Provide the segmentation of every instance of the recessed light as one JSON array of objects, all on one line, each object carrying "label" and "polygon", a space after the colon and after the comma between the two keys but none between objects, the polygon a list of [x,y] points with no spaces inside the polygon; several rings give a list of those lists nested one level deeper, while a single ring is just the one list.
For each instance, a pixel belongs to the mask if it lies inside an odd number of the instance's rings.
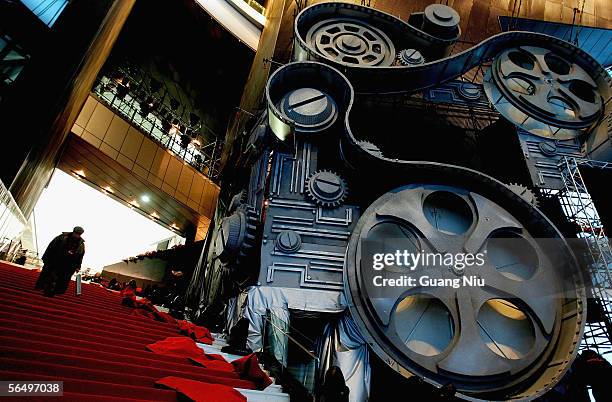
[{"label": "recessed light", "polygon": [[143,195],[142,197],[141,195],[141,200],[146,203],[148,203],[150,201],[150,197],[147,195]]}]

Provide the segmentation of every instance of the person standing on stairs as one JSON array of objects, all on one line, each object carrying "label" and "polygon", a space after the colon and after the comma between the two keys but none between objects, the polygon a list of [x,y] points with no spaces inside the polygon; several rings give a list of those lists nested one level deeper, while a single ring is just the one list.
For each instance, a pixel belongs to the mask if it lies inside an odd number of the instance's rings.
[{"label": "person standing on stairs", "polygon": [[66,292],[72,275],[80,270],[82,261],[85,252],[84,239],[80,236],[85,232],[82,227],[77,226],[70,232],[64,232],[53,239],[47,248],[42,257],[44,264],[43,268],[36,283],[36,289],[43,290],[45,295],[51,297],[57,294],[62,294]]}]

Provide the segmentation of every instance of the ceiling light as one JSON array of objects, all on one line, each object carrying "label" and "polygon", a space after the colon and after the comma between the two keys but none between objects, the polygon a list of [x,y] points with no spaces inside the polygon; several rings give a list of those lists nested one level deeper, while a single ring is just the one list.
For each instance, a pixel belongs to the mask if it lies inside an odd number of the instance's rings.
[{"label": "ceiling light", "polygon": [[141,200],[146,203],[148,203],[150,201],[150,197],[147,195],[143,195],[142,197],[141,195]]},{"label": "ceiling light", "polygon": [[75,173],[75,174],[80,177],[86,177],[84,171],[82,170],[78,170],[73,172]]},{"label": "ceiling light", "polygon": [[114,192],[110,186],[106,186],[105,188],[104,186],[104,190],[109,193],[114,193]]}]

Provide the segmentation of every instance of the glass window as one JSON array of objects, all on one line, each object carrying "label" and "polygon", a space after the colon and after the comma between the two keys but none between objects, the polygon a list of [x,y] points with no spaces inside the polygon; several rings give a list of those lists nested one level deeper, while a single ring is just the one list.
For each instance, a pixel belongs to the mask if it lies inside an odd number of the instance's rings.
[{"label": "glass window", "polygon": [[39,18],[48,26],[51,27],[55,22],[68,3],[68,0],[22,0],[22,3],[27,7]]},{"label": "glass window", "polygon": [[29,57],[18,45],[11,41],[10,37],[6,36],[0,38],[0,78],[4,83],[7,86],[13,83],[21,72]]}]

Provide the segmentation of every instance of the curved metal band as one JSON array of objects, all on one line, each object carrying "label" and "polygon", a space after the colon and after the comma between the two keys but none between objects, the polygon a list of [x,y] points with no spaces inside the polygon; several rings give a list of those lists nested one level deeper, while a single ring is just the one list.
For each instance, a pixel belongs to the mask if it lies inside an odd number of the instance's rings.
[{"label": "curved metal band", "polygon": [[408,93],[438,85],[459,76],[493,58],[505,49],[522,45],[546,47],[574,60],[595,78],[606,105],[612,97],[612,79],[602,66],[589,54],[567,42],[554,37],[538,33],[518,31],[506,32],[493,36],[474,46],[452,56],[415,66],[368,66],[348,65],[326,58],[308,45],[304,36],[305,25],[329,15],[336,17],[344,15],[354,18],[365,17],[369,23],[385,26],[394,25],[398,35],[408,35],[412,41],[420,42],[424,45],[452,45],[453,41],[438,39],[422,31],[391,15],[371,9],[344,3],[321,3],[305,9],[297,16],[294,27],[295,37],[295,61],[319,61],[335,67],[347,76],[358,94],[394,95]]}]

